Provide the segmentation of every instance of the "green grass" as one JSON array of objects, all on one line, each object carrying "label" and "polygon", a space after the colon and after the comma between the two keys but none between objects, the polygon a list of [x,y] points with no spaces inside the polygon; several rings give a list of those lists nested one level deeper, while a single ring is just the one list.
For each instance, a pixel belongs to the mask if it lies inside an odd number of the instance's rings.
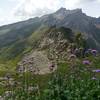
[{"label": "green grass", "polygon": [[57,72],[59,72],[63,74],[67,73],[69,66],[67,63],[59,63],[58,66]]}]

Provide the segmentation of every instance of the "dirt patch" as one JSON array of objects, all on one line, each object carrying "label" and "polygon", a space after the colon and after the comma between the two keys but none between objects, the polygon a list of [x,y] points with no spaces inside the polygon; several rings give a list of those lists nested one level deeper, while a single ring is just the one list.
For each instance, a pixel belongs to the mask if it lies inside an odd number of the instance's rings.
[{"label": "dirt patch", "polygon": [[[24,57],[20,63],[19,61],[18,68],[17,70],[20,71],[30,71],[36,74],[43,74],[50,73],[49,64],[50,66],[51,62],[48,58],[44,51],[35,51],[30,54]],[[57,68],[56,64],[54,70]]]}]

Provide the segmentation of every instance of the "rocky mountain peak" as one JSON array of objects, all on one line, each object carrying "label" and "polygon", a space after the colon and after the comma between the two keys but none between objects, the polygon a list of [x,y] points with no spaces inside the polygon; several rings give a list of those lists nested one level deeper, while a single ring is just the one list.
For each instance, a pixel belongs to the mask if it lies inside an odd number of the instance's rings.
[{"label": "rocky mountain peak", "polygon": [[55,11],[59,13],[62,12],[66,12],[66,8],[62,8],[64,7],[61,8],[57,11]]},{"label": "rocky mountain peak", "polygon": [[63,15],[67,14],[65,15],[76,13],[82,13],[82,9],[77,8],[77,9],[72,10],[68,10],[65,8],[60,8],[57,12],[56,10],[56,14],[65,14]]},{"label": "rocky mountain peak", "polygon": [[78,9],[80,8],[73,10],[70,11],[73,13],[77,13],[80,14],[78,13],[82,14],[82,12],[83,14],[82,9]]}]

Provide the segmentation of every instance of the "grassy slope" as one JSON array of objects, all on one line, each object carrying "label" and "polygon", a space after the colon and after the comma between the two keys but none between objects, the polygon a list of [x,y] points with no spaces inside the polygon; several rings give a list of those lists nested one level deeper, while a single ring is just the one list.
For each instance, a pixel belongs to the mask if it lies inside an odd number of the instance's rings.
[{"label": "grassy slope", "polygon": [[39,41],[37,40],[41,40],[41,38],[43,34],[47,29],[48,31],[48,27],[41,26],[38,30],[34,32],[29,36],[23,39],[21,39],[17,41],[10,45],[4,47],[0,49],[0,70],[2,74],[3,72],[6,73],[6,69],[10,71],[12,71],[16,68],[15,67],[17,64],[25,54],[30,53],[32,50],[37,48]]}]

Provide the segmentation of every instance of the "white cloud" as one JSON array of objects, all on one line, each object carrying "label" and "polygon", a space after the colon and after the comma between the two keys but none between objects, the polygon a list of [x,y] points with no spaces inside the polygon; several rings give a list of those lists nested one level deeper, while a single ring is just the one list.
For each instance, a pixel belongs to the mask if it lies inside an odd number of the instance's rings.
[{"label": "white cloud", "polygon": [[84,3],[90,3],[88,2],[98,1],[96,0],[18,0],[19,2],[17,6],[16,7],[13,12],[16,16],[20,16],[20,17],[25,19],[26,18],[38,16],[42,16],[42,15],[50,13],[55,11],[61,7],[64,7],[68,9],[72,9],[77,8],[82,6],[80,5],[84,5]]},{"label": "white cloud", "polygon": [[100,4],[100,0],[96,0],[99,2]]},{"label": "white cloud", "polygon": [[26,18],[30,17],[41,16],[45,14],[50,13],[57,10],[57,9],[61,7],[61,0],[24,0],[20,2],[19,3],[16,7],[13,12],[14,15],[24,17],[25,18],[26,16]]},{"label": "white cloud", "polygon": [[65,6],[67,9],[71,9],[75,8],[75,7],[79,2],[79,0],[65,0]]},{"label": "white cloud", "polygon": [[[2,19],[0,19],[0,24],[5,24],[6,22],[6,24],[18,21],[25,20],[32,17],[40,16],[51,13],[55,11],[60,8],[63,3],[62,1],[64,0],[9,0],[9,2],[14,2],[12,3],[16,2],[15,7],[16,8],[12,8],[10,12],[9,10],[9,14],[6,15],[8,16],[3,16],[3,14],[0,15],[2,15]],[[2,10],[0,11],[4,12],[4,10]]]},{"label": "white cloud", "polygon": [[[0,25],[2,22],[2,24],[15,22],[16,21],[24,20],[32,17],[40,16],[50,13],[54,12],[61,7],[64,7],[68,9],[81,8],[82,8],[84,12],[85,12],[89,15],[95,16],[99,16],[100,9],[99,4],[100,6],[100,0],[6,0],[9,1],[11,3],[12,1],[15,6],[15,8],[13,8],[9,11],[9,15],[8,12],[6,15],[6,11],[2,10],[0,7],[1,12],[0,10],[0,17],[1,15],[2,19],[0,19]],[[8,5],[9,7],[9,4]],[[99,12],[96,12],[97,11]],[[5,12],[5,15],[4,13]]]}]

